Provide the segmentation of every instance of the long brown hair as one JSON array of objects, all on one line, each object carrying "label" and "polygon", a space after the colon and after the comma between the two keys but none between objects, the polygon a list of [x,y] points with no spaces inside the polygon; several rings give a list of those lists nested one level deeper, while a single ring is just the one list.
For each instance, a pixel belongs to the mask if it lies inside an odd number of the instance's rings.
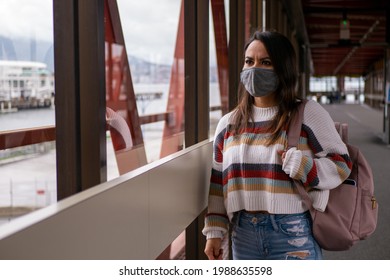
[{"label": "long brown hair", "polygon": [[[245,46],[244,50],[246,51],[249,45],[255,40],[259,40],[264,44],[272,63],[274,70],[279,80],[279,85],[276,91],[276,100],[278,104],[278,110],[277,114],[270,124],[268,130],[271,134],[267,145],[275,143],[281,131],[287,127],[291,118],[296,111],[298,98],[296,89],[298,78],[298,72],[295,51],[290,41],[283,35],[277,32],[271,31],[256,31],[251,37]],[[238,133],[246,128],[250,125],[250,120],[253,120],[252,111],[252,107],[254,103],[254,99],[245,89],[241,82],[238,89],[239,100],[238,105],[236,106],[233,118],[232,131]]]}]

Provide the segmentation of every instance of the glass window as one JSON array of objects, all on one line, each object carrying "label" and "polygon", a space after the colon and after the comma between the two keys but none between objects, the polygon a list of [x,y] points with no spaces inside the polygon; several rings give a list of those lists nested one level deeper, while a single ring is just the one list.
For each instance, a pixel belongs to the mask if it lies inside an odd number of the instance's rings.
[{"label": "glass window", "polygon": [[[112,151],[107,157],[108,166],[117,167],[121,174],[175,152],[183,148],[184,138],[184,34],[179,27],[182,0],[149,1],[137,1],[117,0],[118,7],[124,40],[124,44],[119,43],[112,26],[106,27],[106,66],[107,106],[115,120],[124,124],[120,140],[112,129],[108,135],[108,142],[113,144],[107,151]],[[106,17],[113,21],[118,21],[114,14],[107,10]],[[118,176],[108,170],[108,179]],[[121,146],[119,141],[124,141]],[[184,16],[182,24],[184,28]]]},{"label": "glass window", "polygon": [[[117,0],[121,23],[110,10],[113,6],[106,10],[106,86],[107,114],[110,127],[108,138],[108,142],[113,144],[107,150],[108,179],[124,173],[178,151],[184,148],[184,96],[185,92],[184,75],[184,11],[181,0],[130,1],[124,0]],[[184,232],[160,255],[162,259],[176,258],[177,250],[180,252],[184,245]],[[124,44],[120,42],[116,36],[123,32]],[[107,24],[107,19],[117,23],[112,25]],[[112,170],[117,167],[118,173],[110,172],[110,165]],[[121,30],[114,30],[116,28],[121,25]]]},{"label": "glass window", "polygon": [[[51,0],[2,0],[0,4],[0,81],[0,136],[3,140],[0,149],[0,224],[5,223],[13,218],[50,204],[56,201],[56,170],[55,143],[53,139],[53,128],[55,124],[54,91],[53,19],[53,9]],[[28,136],[31,130],[36,130],[49,137],[38,140]],[[39,83],[43,78],[51,83]]]},{"label": "glass window", "polygon": [[336,89],[337,88],[336,77],[320,77],[322,78],[311,77],[310,80],[310,91],[313,92],[331,92],[331,91]]}]

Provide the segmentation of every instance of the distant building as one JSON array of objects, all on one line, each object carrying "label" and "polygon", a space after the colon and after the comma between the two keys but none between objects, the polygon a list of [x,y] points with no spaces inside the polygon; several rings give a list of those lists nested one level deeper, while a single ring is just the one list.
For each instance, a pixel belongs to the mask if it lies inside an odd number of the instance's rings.
[{"label": "distant building", "polygon": [[0,102],[10,104],[14,107],[20,108],[39,107],[47,107],[51,105],[54,92],[54,74],[47,70],[46,64],[38,62],[26,61],[0,61]]}]

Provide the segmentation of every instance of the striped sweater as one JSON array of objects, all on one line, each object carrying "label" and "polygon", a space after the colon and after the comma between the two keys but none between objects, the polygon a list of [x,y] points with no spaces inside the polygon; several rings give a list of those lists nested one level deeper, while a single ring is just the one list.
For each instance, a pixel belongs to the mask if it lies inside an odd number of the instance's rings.
[{"label": "striped sweater", "polygon": [[297,149],[293,148],[288,151],[283,164],[279,152],[287,146],[287,133],[283,130],[275,143],[269,146],[264,145],[270,133],[266,133],[266,127],[276,114],[279,107],[260,108],[253,106],[253,115],[254,125],[249,127],[245,132],[237,135],[230,134],[231,121],[233,112],[227,114],[219,121],[214,138],[214,146],[208,205],[208,212],[206,216],[203,234],[209,238],[222,237],[227,232],[229,221],[232,217],[234,212],[242,210],[255,211],[267,211],[274,214],[285,214],[300,213],[307,210],[304,205],[300,196],[293,186],[291,178],[299,180],[307,187],[315,208],[324,211],[326,207],[329,195],[329,189],[335,188],[349,176],[352,164],[346,147],[336,130],[332,119],[322,106],[313,101],[309,101],[305,107],[302,128]]}]

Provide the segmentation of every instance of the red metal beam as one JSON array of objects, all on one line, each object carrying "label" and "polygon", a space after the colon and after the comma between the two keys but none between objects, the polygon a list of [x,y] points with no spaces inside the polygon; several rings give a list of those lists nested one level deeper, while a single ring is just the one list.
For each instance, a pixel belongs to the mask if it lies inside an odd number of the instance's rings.
[{"label": "red metal beam", "polygon": [[23,146],[41,143],[43,142],[54,141],[56,137],[55,130],[55,126],[46,126],[44,127],[34,128],[28,129],[0,132],[0,150],[3,150]]},{"label": "red metal beam", "polygon": [[123,104],[127,105],[126,110],[122,110],[118,113],[123,116],[128,124],[131,133],[132,141],[135,146],[143,145],[143,140],[137,108],[135,95],[129,66],[119,14],[118,7],[116,1],[111,1],[105,0],[105,23],[106,55],[106,78],[107,92],[106,96],[107,102],[111,106],[111,109],[116,109],[123,108]]},{"label": "red metal beam", "polygon": [[225,114],[229,111],[229,104],[228,95],[229,91],[228,58],[228,44],[227,39],[226,20],[225,13],[224,0],[211,0],[212,13],[213,17],[214,30],[217,62],[219,86],[221,99],[221,103],[222,113]]},{"label": "red metal beam", "polygon": [[167,107],[167,112],[172,112],[174,121],[165,124],[163,134],[163,139],[161,149],[160,157],[166,156],[182,149],[182,143],[184,140],[184,105],[185,83],[184,78],[185,74],[184,63],[184,1],[182,1],[181,5],[179,21],[174,56],[174,61],[172,66]]}]

